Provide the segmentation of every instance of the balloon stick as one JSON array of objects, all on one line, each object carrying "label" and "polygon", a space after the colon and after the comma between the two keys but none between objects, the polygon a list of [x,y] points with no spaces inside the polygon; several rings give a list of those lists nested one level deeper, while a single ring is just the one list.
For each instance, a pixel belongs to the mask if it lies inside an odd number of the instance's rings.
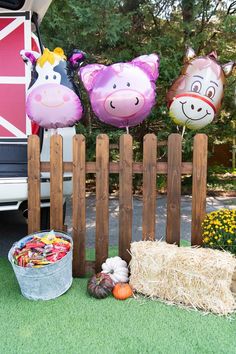
[{"label": "balloon stick", "polygon": [[58,132],[57,128],[52,128],[51,133],[51,135],[57,135],[58,133]]}]

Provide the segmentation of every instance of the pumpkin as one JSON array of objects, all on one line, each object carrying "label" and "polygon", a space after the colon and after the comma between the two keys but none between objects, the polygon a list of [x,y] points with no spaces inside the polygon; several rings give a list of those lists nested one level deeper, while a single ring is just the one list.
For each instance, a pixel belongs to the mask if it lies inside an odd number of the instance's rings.
[{"label": "pumpkin", "polygon": [[120,300],[124,300],[132,296],[133,296],[133,292],[131,286],[127,283],[118,283],[114,286],[113,291],[113,295],[116,299]]},{"label": "pumpkin", "polygon": [[97,273],[90,278],[87,285],[87,290],[89,294],[90,295],[98,299],[102,299],[107,297],[111,293],[114,286],[113,282],[109,275],[107,274],[101,273]]},{"label": "pumpkin", "polygon": [[102,264],[102,273],[104,273],[109,274],[114,283],[115,284],[119,282],[125,283],[128,282],[129,278],[128,277],[128,267],[126,261],[123,260],[118,256],[114,257],[112,257],[107,259],[105,263]]}]

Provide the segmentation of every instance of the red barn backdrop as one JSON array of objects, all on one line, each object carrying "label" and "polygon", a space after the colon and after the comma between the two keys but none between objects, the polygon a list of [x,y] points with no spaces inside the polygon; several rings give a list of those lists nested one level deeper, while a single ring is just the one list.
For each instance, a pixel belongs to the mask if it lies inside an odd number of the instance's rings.
[{"label": "red barn backdrop", "polygon": [[26,93],[30,80],[30,74],[20,55],[20,51],[23,49],[31,49],[38,50],[38,46],[31,36],[31,29],[30,12],[17,12],[15,13],[1,13],[0,22],[0,99],[0,138],[21,138],[25,139],[32,131],[30,121],[26,115],[25,108]]}]

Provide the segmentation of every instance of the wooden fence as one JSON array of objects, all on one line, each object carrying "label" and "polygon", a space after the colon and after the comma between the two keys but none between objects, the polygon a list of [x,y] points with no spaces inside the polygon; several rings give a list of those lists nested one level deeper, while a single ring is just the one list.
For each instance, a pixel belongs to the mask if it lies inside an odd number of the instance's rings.
[{"label": "wooden fence", "polygon": [[[192,245],[200,245],[202,241],[201,224],[205,214],[207,165],[207,136],[203,134],[195,135],[193,145],[193,162],[182,162],[182,137],[178,134],[171,134],[168,139],[168,162],[157,162],[157,137],[153,134],[145,135],[143,145],[143,162],[133,162],[133,146],[132,137],[127,134],[121,135],[119,143],[119,161],[109,161],[109,139],[106,134],[97,135],[96,146],[96,162],[86,162],[86,152],[85,139],[83,135],[76,135],[73,139],[73,162],[63,162],[63,138],[59,135],[52,135],[50,145],[50,162],[40,162],[40,144],[38,136],[32,134],[28,140],[28,232],[30,233],[40,230],[40,172],[50,172],[50,229],[63,230],[63,172],[72,172],[73,193],[72,204],[73,237],[74,243],[73,270],[74,276],[83,276],[88,268],[94,267],[96,271],[100,270],[101,265],[108,256],[109,238],[109,174],[115,173],[119,175],[119,254],[126,262],[130,260],[129,250],[132,237],[132,219],[133,209],[132,180],[133,174],[143,174],[143,206],[142,233],[143,239],[155,240],[156,214],[156,175],[167,174],[167,211],[166,242],[180,244],[181,175],[192,175],[192,226],[191,241]],[[86,173],[96,173],[96,219],[95,262],[90,262],[85,260],[86,236],[86,196],[85,192],[86,178]]]}]

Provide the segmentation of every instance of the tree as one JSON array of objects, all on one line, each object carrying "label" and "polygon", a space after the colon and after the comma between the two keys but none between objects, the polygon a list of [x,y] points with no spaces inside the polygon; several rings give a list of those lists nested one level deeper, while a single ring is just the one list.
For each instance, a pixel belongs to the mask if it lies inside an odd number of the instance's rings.
[{"label": "tree", "polygon": [[[105,64],[121,61],[127,61],[141,54],[156,52],[160,54],[160,76],[157,82],[157,105],[151,114],[140,126],[132,129],[132,135],[140,142],[144,134],[148,132],[155,132],[160,139],[165,138],[171,132],[176,131],[176,127],[169,118],[165,100],[166,93],[172,82],[178,75],[181,67],[186,45],[192,46],[198,54],[206,54],[216,49],[218,53],[220,62],[224,63],[236,59],[235,47],[236,37],[236,27],[235,0],[227,6],[228,1],[198,0],[159,0],[70,0],[54,0],[42,24],[41,29],[44,42],[51,49],[56,46],[62,46],[67,52],[76,47],[88,53],[88,62],[97,62]],[[232,122],[235,118],[234,96],[235,92],[235,77],[228,79],[224,103],[217,122],[201,130],[209,135],[210,141],[232,139]],[[89,126],[88,131],[101,129],[112,134],[116,129],[102,124],[96,120],[88,118],[86,122]],[[195,132],[188,131],[185,136],[187,143]],[[86,100],[87,95],[83,93]]]}]

